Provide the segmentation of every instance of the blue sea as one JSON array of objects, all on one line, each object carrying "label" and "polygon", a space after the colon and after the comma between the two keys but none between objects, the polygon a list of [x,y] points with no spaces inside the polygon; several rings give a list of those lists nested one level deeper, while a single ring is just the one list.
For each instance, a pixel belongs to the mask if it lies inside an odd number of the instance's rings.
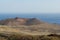
[{"label": "blue sea", "polygon": [[60,24],[60,14],[56,14],[58,13],[54,14],[50,13],[52,14],[36,14],[38,13],[32,14],[34,13],[30,14],[24,14],[20,13],[22,14],[14,13],[16,14],[0,14],[0,20],[1,20],[9,18],[13,18],[17,17],[24,18],[37,18],[45,22],[51,23],[55,23]]}]

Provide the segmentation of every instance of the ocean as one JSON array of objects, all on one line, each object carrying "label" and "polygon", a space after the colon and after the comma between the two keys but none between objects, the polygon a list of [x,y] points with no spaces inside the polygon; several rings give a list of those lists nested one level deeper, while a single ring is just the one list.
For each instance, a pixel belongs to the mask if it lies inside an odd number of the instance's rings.
[{"label": "ocean", "polygon": [[55,23],[60,24],[60,14],[36,14],[38,13],[34,14],[33,13],[31,14],[21,14],[23,13],[19,14],[15,13],[17,14],[0,14],[0,20],[6,19],[9,18],[13,18],[17,17],[24,18],[37,18],[41,20],[42,21],[50,23]]}]

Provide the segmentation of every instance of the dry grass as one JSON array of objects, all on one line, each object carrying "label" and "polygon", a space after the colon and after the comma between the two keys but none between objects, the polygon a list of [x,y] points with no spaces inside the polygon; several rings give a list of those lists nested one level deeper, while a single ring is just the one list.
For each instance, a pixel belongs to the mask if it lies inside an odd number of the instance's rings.
[{"label": "dry grass", "polygon": [[45,35],[25,35],[17,34],[17,33],[6,35],[8,34],[0,33],[0,36],[1,40],[60,40],[60,35],[53,36]]},{"label": "dry grass", "polygon": [[58,36],[47,36],[52,33],[60,34],[60,26],[58,25],[53,24],[49,24],[45,23],[46,24],[34,25],[27,26],[25,25],[21,25],[15,26],[17,25],[13,26],[1,25],[0,26],[0,40],[60,40],[60,35]]},{"label": "dry grass", "polygon": [[34,25],[27,26],[25,25],[21,25],[15,26],[17,25],[13,26],[1,25],[0,26],[0,32],[6,32],[10,33],[14,32],[23,34],[27,35],[25,34],[32,35],[45,35],[53,33],[60,34],[60,25],[53,24],[43,23],[44,24]]}]

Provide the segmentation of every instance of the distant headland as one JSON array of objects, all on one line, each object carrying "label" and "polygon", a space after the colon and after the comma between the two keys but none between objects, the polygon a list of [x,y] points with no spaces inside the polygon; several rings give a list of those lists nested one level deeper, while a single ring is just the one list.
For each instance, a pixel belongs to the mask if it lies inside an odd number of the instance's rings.
[{"label": "distant headland", "polygon": [[13,18],[10,18],[2,20],[0,20],[0,25],[36,25],[41,23],[39,19],[35,18],[24,18],[17,17]]}]

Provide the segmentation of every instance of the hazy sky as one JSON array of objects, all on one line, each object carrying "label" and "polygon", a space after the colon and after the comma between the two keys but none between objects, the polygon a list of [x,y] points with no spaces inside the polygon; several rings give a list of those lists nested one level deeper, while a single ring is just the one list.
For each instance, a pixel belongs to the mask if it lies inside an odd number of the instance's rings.
[{"label": "hazy sky", "polygon": [[0,13],[60,13],[60,0],[0,0]]}]

